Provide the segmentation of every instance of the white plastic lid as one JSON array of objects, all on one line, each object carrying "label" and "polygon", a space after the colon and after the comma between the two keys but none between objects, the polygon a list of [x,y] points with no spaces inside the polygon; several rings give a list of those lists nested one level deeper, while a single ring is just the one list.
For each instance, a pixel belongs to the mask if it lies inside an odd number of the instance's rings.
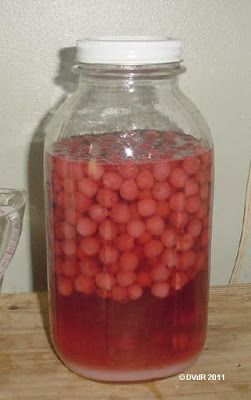
[{"label": "white plastic lid", "polygon": [[77,60],[81,63],[109,64],[126,65],[140,65],[166,63],[179,62],[182,60],[182,42],[179,40],[166,37],[142,36],[117,36],[113,37],[96,37],[83,39],[77,41]]}]

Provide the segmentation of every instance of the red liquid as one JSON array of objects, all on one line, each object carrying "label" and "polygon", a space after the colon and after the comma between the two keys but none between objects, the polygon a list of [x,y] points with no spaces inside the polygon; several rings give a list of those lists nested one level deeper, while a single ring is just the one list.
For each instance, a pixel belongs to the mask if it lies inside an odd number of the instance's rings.
[{"label": "red liquid", "polygon": [[91,136],[87,135],[63,140],[54,145],[51,154],[48,154],[49,234],[49,250],[51,262],[50,284],[51,288],[52,334],[56,350],[65,363],[76,366],[78,370],[131,371],[153,370],[184,364],[195,357],[201,351],[205,339],[207,314],[208,276],[208,249],[211,167],[211,151],[206,149],[199,141],[187,135],[169,132],[132,132],[128,133]]}]

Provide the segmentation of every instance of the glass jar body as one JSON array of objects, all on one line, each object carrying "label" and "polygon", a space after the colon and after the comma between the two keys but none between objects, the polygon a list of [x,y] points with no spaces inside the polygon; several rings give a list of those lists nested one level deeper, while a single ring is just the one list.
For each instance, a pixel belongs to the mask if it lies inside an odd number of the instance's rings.
[{"label": "glass jar body", "polygon": [[211,227],[212,170],[213,164],[212,142],[207,125],[197,110],[178,88],[176,75],[180,70],[179,64],[171,65],[131,67],[81,66],[79,88],[55,114],[50,124],[45,145],[45,176],[47,223],[48,272],[50,297],[51,333],[56,351],[63,362],[71,369],[81,375],[95,379],[111,381],[132,381],[165,377],[181,371],[194,362],[203,347],[206,333]]}]

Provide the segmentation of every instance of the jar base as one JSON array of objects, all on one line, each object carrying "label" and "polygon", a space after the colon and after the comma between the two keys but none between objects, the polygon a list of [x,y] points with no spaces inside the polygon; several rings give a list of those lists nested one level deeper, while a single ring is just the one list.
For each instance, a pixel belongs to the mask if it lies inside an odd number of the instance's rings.
[{"label": "jar base", "polygon": [[92,368],[83,367],[75,363],[68,362],[61,357],[61,360],[67,368],[78,375],[82,376],[82,377],[98,381],[111,382],[131,382],[152,380],[166,378],[177,374],[182,372],[188,368],[196,362],[198,356],[195,356],[183,362],[179,363],[169,366],[161,368],[140,370],[122,370],[118,371],[114,370],[90,369]]}]

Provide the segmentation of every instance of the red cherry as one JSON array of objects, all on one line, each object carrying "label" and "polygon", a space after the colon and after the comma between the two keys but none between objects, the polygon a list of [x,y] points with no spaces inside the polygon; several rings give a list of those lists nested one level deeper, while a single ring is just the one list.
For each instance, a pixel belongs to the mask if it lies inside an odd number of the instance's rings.
[{"label": "red cherry", "polygon": [[60,229],[64,238],[67,239],[74,239],[76,235],[76,232],[74,227],[66,222],[62,222],[60,225]]},{"label": "red cherry", "polygon": [[186,251],[192,248],[194,241],[193,236],[188,233],[184,233],[186,234],[180,235],[177,239],[177,246],[176,246],[178,251]]},{"label": "red cherry", "polygon": [[154,180],[152,175],[150,171],[146,170],[142,170],[137,176],[136,181],[138,187],[143,190],[146,189],[151,189],[154,183]]},{"label": "red cherry", "polygon": [[73,292],[73,285],[71,279],[64,277],[60,276],[59,278],[58,276],[57,286],[58,292],[63,296],[70,296]]},{"label": "red cherry", "polygon": [[102,177],[105,171],[104,167],[96,162],[94,161],[90,161],[88,164],[87,169],[88,175],[95,181],[99,181]]},{"label": "red cherry", "polygon": [[142,296],[143,292],[142,288],[136,283],[132,283],[128,288],[128,294],[130,299],[132,300],[136,300],[140,298]]},{"label": "red cherry", "polygon": [[162,235],[161,238],[162,241],[167,248],[171,248],[175,246],[177,241],[177,236],[176,231],[172,228],[167,228]]},{"label": "red cherry", "polygon": [[[76,210],[77,210],[82,213],[85,213],[89,208],[91,203],[91,199],[87,197],[83,194],[81,192],[77,191],[78,192],[74,192],[71,196],[72,196],[72,200],[74,203]],[[73,205],[72,207],[74,207]]]},{"label": "red cherry", "polygon": [[169,184],[166,182],[157,182],[154,186],[152,191],[154,199],[157,200],[163,200],[161,201],[168,199],[171,193],[171,189]]},{"label": "red cherry", "polygon": [[117,275],[117,281],[119,285],[123,287],[127,287],[134,283],[136,281],[137,275],[132,271],[120,271]]},{"label": "red cherry", "polygon": [[123,180],[120,175],[115,172],[105,172],[102,178],[104,186],[105,187],[112,190],[119,190]]},{"label": "red cherry", "polygon": [[158,215],[154,215],[146,220],[146,229],[150,234],[158,236],[161,235],[164,231],[165,227],[165,223],[163,219],[159,216]]},{"label": "red cherry", "polygon": [[180,212],[171,211],[169,215],[169,220],[170,222],[175,228],[180,229],[185,227],[189,219],[188,213],[186,211]]},{"label": "red cherry", "polygon": [[97,199],[101,206],[105,207],[106,208],[112,208],[118,201],[118,197],[117,193],[109,189],[102,188],[98,191],[97,198]]},{"label": "red cherry", "polygon": [[185,171],[181,168],[177,167],[172,170],[169,177],[169,180],[172,185],[173,186],[178,189],[183,188],[185,185],[187,181],[187,175]]},{"label": "red cherry", "polygon": [[118,253],[117,249],[110,245],[107,244],[103,247],[102,247],[99,253],[99,257],[102,263],[107,264],[115,263],[117,261],[118,257]]},{"label": "red cherry", "polygon": [[78,187],[79,191],[89,198],[92,198],[96,193],[98,189],[98,186],[96,182],[90,178],[85,177],[78,181]]},{"label": "red cherry", "polygon": [[139,214],[144,217],[148,217],[152,216],[155,212],[157,207],[157,204],[155,200],[153,199],[144,199],[146,200],[141,200],[138,202],[137,209]]},{"label": "red cherry", "polygon": [[168,266],[168,268],[172,268],[177,265],[177,259],[178,261],[177,254],[176,250],[172,249],[165,249],[162,254],[161,257],[162,262]]},{"label": "red cherry", "polygon": [[168,296],[170,288],[169,289],[169,284],[166,282],[158,282],[154,283],[151,289],[151,292],[153,296],[161,298],[164,298]]},{"label": "red cherry", "polygon": [[125,180],[121,185],[120,189],[120,193],[121,197],[128,201],[131,201],[136,199],[138,195],[138,190],[137,186],[133,180]]},{"label": "red cherry", "polygon": [[97,223],[99,223],[103,221],[106,218],[107,214],[107,210],[104,208],[99,204],[92,204],[89,209],[89,214],[92,219]]},{"label": "red cherry", "polygon": [[68,162],[65,160],[60,158],[56,158],[55,161],[55,170],[58,176],[63,179],[67,177],[68,175]]},{"label": "red cherry", "polygon": [[201,163],[200,159],[197,157],[191,156],[193,157],[187,157],[183,162],[183,168],[187,174],[192,175],[194,174],[200,169]]},{"label": "red cherry", "polygon": [[74,240],[66,240],[62,242],[61,242],[60,246],[64,254],[68,256],[74,255],[76,252],[76,241]]},{"label": "red cherry", "polygon": [[169,200],[169,204],[172,210],[179,212],[183,212],[185,210],[186,202],[186,198],[183,192],[176,192],[171,195]]},{"label": "red cherry", "polygon": [[196,181],[200,184],[203,184],[207,182],[207,171],[205,170],[201,170],[203,169],[199,170],[195,176]]},{"label": "red cherry", "polygon": [[96,280],[96,284],[99,288],[104,290],[109,291],[112,289],[115,284],[115,278],[110,273],[106,272],[101,272],[97,274],[95,280]]},{"label": "red cherry", "polygon": [[69,224],[74,225],[75,225],[78,218],[78,214],[74,208],[67,208],[69,209],[65,209],[64,215],[65,219]]},{"label": "red cherry", "polygon": [[73,193],[76,189],[76,185],[75,181],[71,178],[65,178],[63,182],[63,185],[65,192],[69,193]]},{"label": "red cherry", "polygon": [[202,230],[202,223],[200,219],[192,219],[188,224],[186,230],[187,228],[187,232],[194,237],[194,238],[199,236]]},{"label": "red cherry", "polygon": [[144,245],[144,249],[145,255],[148,259],[149,258],[155,257],[160,255],[163,249],[163,244],[162,242],[158,240],[152,239]]},{"label": "red cherry", "polygon": [[134,164],[125,164],[118,167],[118,170],[120,174],[124,179],[128,179],[136,177],[136,176],[138,172],[138,166]]},{"label": "red cherry", "polygon": [[79,275],[75,280],[74,285],[76,291],[82,293],[89,295],[93,293],[95,289],[95,286],[94,279],[91,277]]},{"label": "red cherry", "polygon": [[107,219],[101,223],[99,227],[99,233],[101,237],[105,240],[114,240],[117,235],[117,226],[113,222],[108,219]]},{"label": "red cherry", "polygon": [[84,171],[83,164],[78,162],[70,162],[69,165],[69,176],[75,180],[80,180],[84,175]]},{"label": "red cherry", "polygon": [[187,197],[192,196],[194,196],[198,194],[199,192],[199,184],[193,179],[188,179],[186,182],[185,186],[185,190],[184,192]]},{"label": "red cherry", "polygon": [[199,211],[200,207],[201,207],[201,203],[200,198],[199,196],[195,196],[187,198],[186,203],[186,210],[190,213],[194,213],[198,211]]},{"label": "red cherry", "polygon": [[170,274],[170,270],[168,270],[164,264],[160,264],[156,266],[155,266],[151,269],[151,273],[150,274],[153,281],[166,281],[168,278]]},{"label": "red cherry", "polygon": [[130,220],[127,225],[127,231],[129,235],[133,238],[137,238],[141,237],[144,234],[145,230],[145,225],[143,221],[139,219],[135,218]]},{"label": "red cherry", "polygon": [[97,254],[99,250],[100,244],[98,239],[92,236],[91,236],[83,238],[80,242],[80,245],[82,252],[88,256],[91,256]]},{"label": "red cherry", "polygon": [[119,203],[118,204],[114,206],[112,210],[110,215],[112,220],[117,223],[127,223],[129,220],[131,216],[131,212],[130,209],[127,204]]},{"label": "red cherry", "polygon": [[83,217],[78,220],[76,227],[77,232],[81,235],[84,236],[89,236],[93,235],[96,231],[97,227],[96,223],[88,217]]},{"label": "red cherry", "polygon": [[161,161],[162,162],[156,162],[153,167],[153,172],[154,178],[158,181],[162,181],[166,179],[169,175],[171,171],[171,167],[169,163]]}]

